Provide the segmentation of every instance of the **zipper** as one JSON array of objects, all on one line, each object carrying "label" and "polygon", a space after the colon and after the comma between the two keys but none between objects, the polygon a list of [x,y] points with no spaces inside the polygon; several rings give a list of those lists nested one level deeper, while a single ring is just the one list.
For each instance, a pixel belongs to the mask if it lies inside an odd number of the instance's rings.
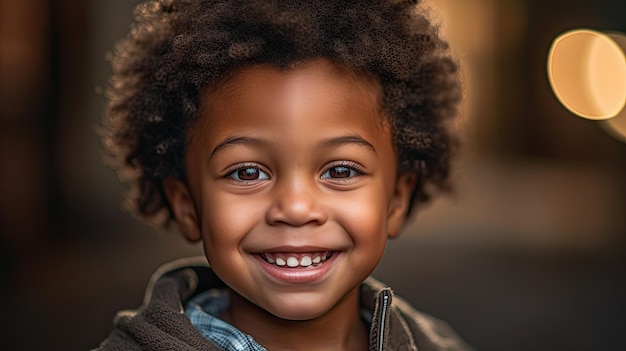
[{"label": "zipper", "polygon": [[383,347],[384,341],[387,318],[386,317],[390,302],[390,298],[391,298],[389,290],[383,290],[381,293],[382,300],[381,307],[379,311],[380,331],[378,334],[378,351],[383,351]]}]

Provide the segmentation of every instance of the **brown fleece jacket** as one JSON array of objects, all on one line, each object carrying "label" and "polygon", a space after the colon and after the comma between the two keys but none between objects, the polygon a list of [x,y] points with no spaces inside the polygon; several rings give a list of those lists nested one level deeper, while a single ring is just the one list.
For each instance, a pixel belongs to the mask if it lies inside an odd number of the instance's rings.
[{"label": "brown fleece jacket", "polygon": [[[195,350],[218,351],[222,350],[204,337],[191,323],[184,313],[184,305],[189,298],[208,289],[225,287],[224,283],[213,273],[204,257],[196,257],[174,261],[159,268],[150,280],[142,306],[136,310],[119,312],[114,319],[115,328],[96,350],[101,351],[136,350],[154,351],[165,350]],[[393,296],[391,289],[372,278],[368,278],[361,287],[361,299],[363,306],[373,313],[370,331],[370,351],[396,350],[431,351],[451,351],[472,350],[443,322],[413,309],[408,303],[398,296]]]}]

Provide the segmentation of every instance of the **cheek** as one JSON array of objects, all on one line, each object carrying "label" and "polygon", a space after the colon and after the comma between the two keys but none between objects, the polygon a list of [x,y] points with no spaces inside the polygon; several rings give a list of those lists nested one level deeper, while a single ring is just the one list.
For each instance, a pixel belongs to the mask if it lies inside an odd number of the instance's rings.
[{"label": "cheek", "polygon": [[382,183],[378,183],[376,187],[371,187],[366,191],[352,196],[349,202],[339,201],[336,209],[342,216],[345,221],[344,225],[354,241],[358,245],[371,245],[378,246],[386,241],[387,233],[387,225],[386,221],[388,208],[387,207],[388,200]]},{"label": "cheek", "polygon": [[[263,214],[262,206],[253,199],[249,198],[244,200],[239,196],[227,195],[220,195],[219,192],[208,191],[204,196],[202,214],[202,234],[207,253],[211,252],[219,255],[220,252],[230,252],[233,250],[238,250],[240,243],[246,235],[263,218]],[[221,248],[218,250],[211,250],[217,247]]]},{"label": "cheek", "polygon": [[[360,279],[363,279],[371,274],[383,257],[387,241],[386,219],[385,212],[380,206],[367,206],[368,202],[361,202],[358,207],[353,209],[358,210],[360,206],[361,211],[356,211],[344,225],[345,230],[348,232],[353,242],[353,248],[350,257],[352,270],[352,274]],[[376,199],[378,202],[382,199]]]}]

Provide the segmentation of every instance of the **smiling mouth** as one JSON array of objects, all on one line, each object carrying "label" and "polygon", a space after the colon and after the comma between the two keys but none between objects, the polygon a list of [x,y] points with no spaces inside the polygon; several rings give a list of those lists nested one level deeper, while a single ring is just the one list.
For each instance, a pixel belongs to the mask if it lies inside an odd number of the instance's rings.
[{"label": "smiling mouth", "polygon": [[276,266],[288,268],[304,268],[312,266],[317,266],[322,264],[327,260],[332,257],[334,251],[320,251],[322,252],[300,253],[281,253],[269,252],[258,254],[266,262]]}]

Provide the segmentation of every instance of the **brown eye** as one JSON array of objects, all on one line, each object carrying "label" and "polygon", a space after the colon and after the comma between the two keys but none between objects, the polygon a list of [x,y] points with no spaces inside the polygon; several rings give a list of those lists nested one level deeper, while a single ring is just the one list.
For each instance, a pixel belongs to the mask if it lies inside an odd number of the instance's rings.
[{"label": "brown eye", "polygon": [[245,167],[234,171],[227,176],[230,178],[240,181],[247,181],[266,180],[270,178],[266,173],[255,167]]},{"label": "brown eye", "polygon": [[259,170],[252,168],[245,168],[247,169],[242,169],[237,172],[238,178],[242,180],[256,180],[259,176]]},{"label": "brown eye", "polygon": [[355,165],[353,168],[352,166],[333,166],[328,169],[322,174],[321,179],[343,179],[352,178],[358,176],[362,174]]},{"label": "brown eye", "polygon": [[350,169],[346,167],[334,167],[328,170],[330,178],[345,178],[350,177],[351,173]]}]

